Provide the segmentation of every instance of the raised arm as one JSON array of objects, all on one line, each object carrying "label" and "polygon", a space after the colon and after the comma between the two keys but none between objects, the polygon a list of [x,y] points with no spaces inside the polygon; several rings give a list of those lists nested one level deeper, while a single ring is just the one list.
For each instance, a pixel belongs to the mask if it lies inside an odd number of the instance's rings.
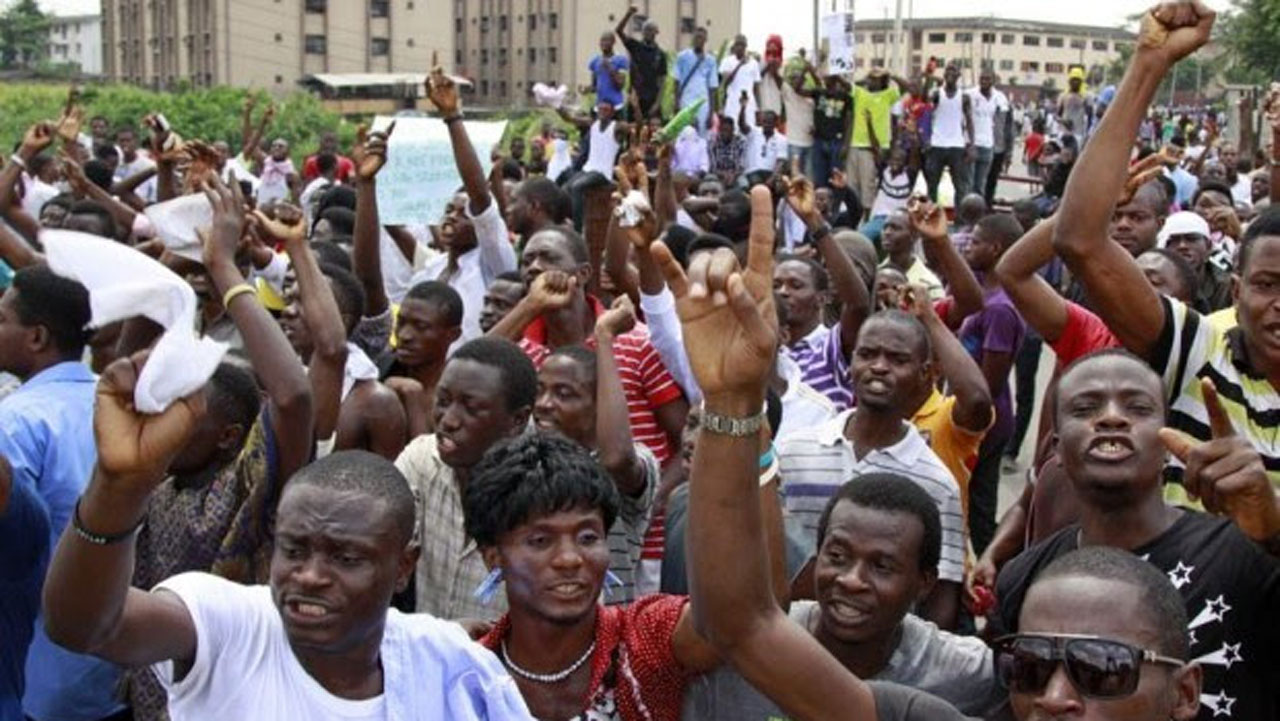
[{"label": "raised arm", "polygon": [[[269,414],[278,451],[278,478],[287,479],[311,459],[313,444],[313,402],[307,373],[276,321],[255,298],[236,296],[226,310],[240,332],[252,368],[268,396]],[[235,261],[235,254],[244,232],[244,208],[238,183],[229,189],[215,178],[213,185],[205,189],[214,211],[213,230],[203,234],[204,264],[217,293],[222,297],[230,290],[246,283]]]},{"label": "raised arm", "polygon": [[639,497],[645,493],[646,472],[635,450],[628,417],[628,405],[613,353],[613,341],[620,335],[629,331],[636,323],[634,307],[627,295],[619,295],[609,310],[598,317],[595,324],[597,375],[596,406],[597,410],[596,436],[600,462],[612,477],[620,493],[631,498]]},{"label": "raised arm", "polygon": [[958,328],[965,318],[982,310],[985,304],[984,292],[968,264],[955,248],[948,235],[945,213],[933,203],[913,199],[908,213],[912,226],[920,236],[926,256],[943,277],[955,302],[951,304],[944,321],[952,329]]},{"label": "raised arm", "polygon": [[381,249],[379,221],[376,192],[376,175],[386,160],[387,142],[396,125],[393,121],[385,132],[377,132],[367,135],[363,126],[358,131],[356,145],[352,152],[352,159],[356,167],[356,183],[357,199],[352,256],[354,273],[360,281],[365,294],[365,315],[372,317],[380,315],[388,310],[389,304],[381,269]]},{"label": "raised arm", "polygon": [[912,285],[907,292],[911,312],[920,319],[929,333],[934,354],[942,375],[956,401],[952,416],[957,426],[971,433],[984,433],[991,424],[994,412],[992,394],[980,368],[955,335],[935,312],[926,288],[920,285]]},{"label": "raised arm", "polygon": [[[758,438],[746,429],[730,434],[704,423],[693,462],[688,533],[693,616],[697,629],[749,681],[799,721],[837,718],[874,718],[875,706],[869,688],[820,646],[806,630],[788,620],[772,597],[758,497]],[[735,255],[725,249],[696,257],[687,278],[664,245],[655,245],[654,254],[677,298],[691,362],[706,396],[706,417],[759,423],[766,379],[773,363],[778,341],[772,294],[773,208],[769,191],[761,186],[752,191],[752,228],[748,268],[739,270]]]},{"label": "raised arm", "polygon": [[853,262],[834,238],[830,228],[816,207],[813,184],[803,176],[796,176],[789,181],[788,202],[804,222],[816,245],[826,267],[831,283],[841,304],[840,326],[842,350],[847,355],[852,354],[860,327],[871,312],[872,306],[869,290],[859,274]]},{"label": "raised arm", "polygon": [[[134,209],[121,202],[85,176],[81,165],[68,155],[64,154],[61,159],[64,176],[72,189],[77,195],[94,201],[110,213],[118,230],[128,234],[133,227],[138,214]],[[155,169],[149,169],[153,175]]]},{"label": "raised arm", "polygon": [[[43,589],[44,624],[49,637],[60,646],[81,653],[90,653],[123,666],[143,666],[174,659],[183,673],[194,662],[197,643],[195,625],[183,602],[167,591],[152,593],[131,587],[135,551],[132,536],[145,516],[150,493],[165,479],[167,468],[192,433],[205,411],[204,391],[176,402],[161,414],[143,415],[133,405],[134,388],[146,360],[146,352],[116,360],[106,369],[98,382],[93,422],[97,456],[93,475],[78,503],[75,519],[64,531],[51,562]],[[122,540],[103,545],[88,542],[72,525],[95,535]]]},{"label": "raised arm", "polygon": [[35,241],[40,228],[38,222],[23,210],[17,192],[17,186],[27,165],[31,161],[53,142],[55,135],[55,127],[47,123],[38,123],[28,129],[18,150],[0,172],[0,214],[20,233],[28,240]]},{"label": "raised arm", "polygon": [[258,210],[253,216],[259,226],[273,241],[283,244],[296,276],[298,300],[305,323],[314,345],[307,367],[307,374],[310,384],[314,414],[314,436],[317,441],[329,439],[336,433],[341,405],[345,366],[348,355],[346,334],[341,313],[328,279],[324,276],[305,236],[305,227],[300,210],[292,206],[276,204],[277,221],[269,219]]},{"label": "raised arm", "polygon": [[1059,218],[1056,214],[1035,226],[1009,248],[996,266],[995,272],[1002,286],[1024,319],[1047,343],[1052,344],[1060,339],[1068,321],[1068,303],[1037,271],[1053,259],[1053,236]]},{"label": "raised arm", "polygon": [[1126,250],[1108,239],[1108,226],[1115,204],[1125,186],[1129,154],[1139,125],[1159,85],[1171,65],[1207,42],[1216,15],[1197,1],[1162,5],[1143,16],[1136,52],[1113,101],[1070,175],[1058,214],[1059,220],[1053,236],[1054,247],[1074,276],[1080,280],[1100,316],[1128,349],[1146,357],[1153,351],[1165,323],[1161,301]]},{"label": "raised arm", "polygon": [[621,42],[625,43],[628,38],[626,28],[630,20],[638,11],[638,7],[633,5],[628,7],[627,11],[622,17],[614,29],[615,33]]}]

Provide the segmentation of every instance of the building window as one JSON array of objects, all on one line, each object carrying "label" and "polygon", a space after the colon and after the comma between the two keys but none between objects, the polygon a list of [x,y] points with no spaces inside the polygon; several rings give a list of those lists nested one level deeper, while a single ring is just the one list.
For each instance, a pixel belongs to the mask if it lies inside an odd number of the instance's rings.
[{"label": "building window", "polygon": [[981,34],[981,42],[984,44],[994,44],[996,41],[996,34],[989,32],[985,32]]},{"label": "building window", "polygon": [[305,0],[305,12],[310,13],[325,13],[327,10],[327,0]]},{"label": "building window", "polygon": [[980,68],[984,71],[994,71],[995,67],[995,61],[989,58],[985,58],[980,61]]},{"label": "building window", "polygon": [[957,62],[960,67],[964,69],[968,69],[972,67],[972,58],[965,57],[958,60]]},{"label": "building window", "polygon": [[1040,36],[1032,35],[1023,35],[1023,46],[1040,46]]},{"label": "building window", "polygon": [[498,49],[498,61],[500,66],[506,66],[508,61],[508,50],[505,46]]},{"label": "building window", "polygon": [[489,53],[488,49],[484,49],[482,48],[480,52],[481,58],[481,64],[483,65],[488,63],[489,59]]},{"label": "building window", "polygon": [[884,58],[875,58],[871,59],[871,66],[876,68],[880,68],[884,67]]},{"label": "building window", "polygon": [[532,64],[537,62],[537,48],[530,47],[528,51],[528,61]]},{"label": "building window", "polygon": [[1104,40],[1093,40],[1091,44],[1092,49],[1096,51],[1107,51],[1109,46],[1108,41]]},{"label": "building window", "polygon": [[507,85],[507,81],[499,81],[499,95],[504,97],[508,94]]},{"label": "building window", "polygon": [[484,16],[480,18],[480,33],[487,33],[489,29],[489,16]]},{"label": "building window", "polygon": [[872,33],[870,36],[870,40],[872,44],[885,44],[885,33]]},{"label": "building window", "polygon": [[464,61],[464,55],[463,50],[459,49],[455,51],[455,66],[459,67],[463,65]]},{"label": "building window", "polygon": [[862,44],[864,41],[864,33],[855,33],[855,44]]},{"label": "building window", "polygon": [[406,41],[406,45],[411,48],[415,46],[415,40],[412,38],[408,38]]},{"label": "building window", "polygon": [[537,24],[538,16],[534,14],[530,14],[528,17],[528,26],[530,31],[533,31],[537,29]]},{"label": "building window", "polygon": [[464,31],[464,20],[460,17],[455,17],[455,33],[461,35]]},{"label": "building window", "polygon": [[509,19],[507,15],[501,15],[499,18],[499,31],[504,32],[508,31],[509,23]]},{"label": "building window", "polygon": [[1040,64],[1036,61],[1023,61],[1021,64],[1021,72],[1039,72]]},{"label": "building window", "polygon": [[999,60],[999,69],[1002,71],[1012,71],[1014,68],[1014,61],[1009,59]]},{"label": "building window", "polygon": [[1001,34],[1001,44],[1006,45],[1011,45],[1015,44],[1016,38],[1015,34]]},{"label": "building window", "polygon": [[370,5],[370,15],[373,17],[388,17],[390,9],[389,6],[389,0],[371,0]]},{"label": "building window", "polygon": [[1061,63],[1045,63],[1045,72],[1049,74],[1061,74],[1065,72],[1065,66]]},{"label": "building window", "polygon": [[370,39],[370,54],[373,56],[385,56],[389,54],[390,46],[390,42],[388,38],[382,38],[376,37]]},{"label": "building window", "polygon": [[691,34],[695,32],[696,28],[696,19],[692,17],[680,17],[680,32],[683,34]]},{"label": "building window", "polygon": [[282,42],[283,38],[282,34],[280,33],[275,33],[274,38],[276,42]]},{"label": "building window", "polygon": [[548,62],[555,65],[558,61],[558,50],[555,46],[547,48]]},{"label": "building window", "polygon": [[327,53],[327,45],[326,36],[322,35],[306,35],[304,40],[305,54],[317,54],[322,55]]},{"label": "building window", "polygon": [[973,36],[971,32],[957,32],[953,34],[955,43],[971,43],[973,39]]},{"label": "building window", "polygon": [[480,91],[481,95],[487,95],[489,91],[489,84],[488,80],[481,80],[480,85]]},{"label": "building window", "polygon": [[[275,75],[275,83],[279,84],[283,83],[283,75]],[[212,80],[210,75],[206,74],[205,83],[211,83]]]},{"label": "building window", "polygon": [[1086,44],[1085,40],[1077,38],[1073,38],[1070,42],[1070,48],[1075,49],[1081,50],[1086,48]]},{"label": "building window", "polygon": [[1054,48],[1060,48],[1064,47],[1064,42],[1063,38],[1059,37],[1048,37],[1046,40],[1047,47]]},{"label": "building window", "polygon": [[929,43],[941,44],[946,42],[946,37],[945,33],[929,33],[927,39]]},{"label": "building window", "polygon": [[548,14],[548,24],[550,29],[554,30],[558,29],[558,13],[552,12]]}]

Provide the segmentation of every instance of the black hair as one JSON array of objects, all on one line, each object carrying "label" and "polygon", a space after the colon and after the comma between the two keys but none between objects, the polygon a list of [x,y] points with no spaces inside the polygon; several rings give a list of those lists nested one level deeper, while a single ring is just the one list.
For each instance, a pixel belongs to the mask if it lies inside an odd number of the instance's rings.
[{"label": "black hair", "polygon": [[741,189],[733,188],[724,191],[719,198],[719,211],[711,229],[713,233],[721,234],[734,242],[743,242],[747,240],[749,235],[751,215],[751,208],[750,199],[747,193]]},{"label": "black hair", "polygon": [[98,159],[91,159],[82,166],[85,175],[88,180],[104,190],[109,192],[114,182],[114,176],[110,167],[104,160]]},{"label": "black hair", "polygon": [[346,208],[354,213],[357,199],[356,191],[347,185],[333,185],[321,195],[317,208],[317,213],[322,213],[327,209],[333,207]]},{"label": "black hair", "polygon": [[1237,273],[1243,275],[1257,239],[1263,236],[1280,236],[1280,206],[1269,206],[1250,223],[1240,242],[1237,252],[1236,267]]},{"label": "black hair", "polygon": [[323,275],[329,279],[330,285],[341,314],[346,316],[345,332],[349,335],[364,314],[366,302],[366,295],[362,284],[352,272],[337,265],[321,264],[320,269]]},{"label": "black hair", "polygon": [[559,435],[531,432],[491,448],[472,470],[463,491],[463,511],[466,533],[481,548],[496,546],[501,536],[534,519],[558,512],[579,509],[600,510],[607,532],[618,515],[621,499],[613,481],[587,449]]},{"label": "black hair", "polygon": [[218,365],[209,381],[208,405],[218,416],[228,423],[240,425],[246,437],[255,422],[261,410],[261,392],[251,371],[242,365],[230,362],[223,362]]},{"label": "black hair", "polygon": [[423,281],[411,287],[405,296],[404,300],[419,300],[431,307],[441,309],[445,317],[445,322],[452,326],[460,326],[462,322],[464,309],[462,299],[458,292],[446,283],[441,281]]},{"label": "black hair", "polygon": [[1142,602],[1137,605],[1146,616],[1145,620],[1158,633],[1158,653],[1186,661],[1189,652],[1188,623],[1186,607],[1180,593],[1167,576],[1152,564],[1125,550],[1107,546],[1090,546],[1069,552],[1055,559],[1036,575],[1030,586],[1060,578],[1079,577],[1124,583],[1138,590]]},{"label": "black hair", "polygon": [[[1120,358],[1128,360],[1138,365],[1157,380],[1163,389],[1163,381],[1145,360],[1126,349],[1119,347],[1111,347],[1090,352],[1076,359],[1063,368],[1059,374],[1057,383],[1052,388],[1054,407],[1060,412],[1062,408],[1062,387],[1064,380],[1079,367],[1096,361],[1108,358]],[[1165,411],[1166,401],[1162,392],[1157,400],[1161,405],[1161,413]]]},{"label": "black hair", "polygon": [[581,345],[569,345],[554,348],[547,357],[547,361],[554,357],[565,357],[586,368],[593,383],[597,377],[597,357],[595,352]]},{"label": "black hair", "polygon": [[588,247],[582,235],[570,227],[563,225],[553,225],[540,230],[538,234],[545,233],[557,235],[562,239],[574,261],[580,264],[585,264],[590,262]]},{"label": "black hair", "polygon": [[1179,279],[1186,291],[1185,296],[1187,301],[1193,303],[1198,295],[1199,282],[1194,270],[1186,259],[1166,247],[1153,247],[1142,253],[1156,253],[1169,261],[1174,267]]},{"label": "black hair", "polygon": [[829,278],[826,269],[818,262],[812,258],[793,254],[783,253],[778,256],[775,263],[775,267],[780,265],[785,262],[796,262],[801,263],[809,267],[816,291],[825,292],[829,287]]},{"label": "black hair", "polygon": [[1219,181],[1207,180],[1200,180],[1191,202],[1193,207],[1197,203],[1200,197],[1207,192],[1215,192],[1222,195],[1234,206],[1234,201],[1231,188],[1224,183]]},{"label": "black hair", "polygon": [[303,485],[343,492],[358,492],[385,503],[401,537],[406,544],[413,538],[415,526],[415,502],[413,494],[404,476],[392,462],[381,456],[364,450],[348,450],[334,453],[301,468],[288,483],[287,488]]},{"label": "black hair", "polygon": [[735,250],[734,244],[730,239],[715,233],[697,234],[686,246],[682,265],[687,268],[689,262],[696,253],[704,251],[712,251],[718,248],[725,248],[731,250]]},{"label": "black hair", "polygon": [[327,265],[334,266],[353,273],[353,261],[349,253],[335,241],[315,241],[310,244],[311,249],[320,265]]},{"label": "black hair", "polygon": [[507,158],[503,160],[501,167],[501,172],[503,179],[518,182],[522,180],[524,176],[524,170],[520,163],[515,159],[511,158]]},{"label": "black hair", "polygon": [[519,271],[513,270],[511,271],[505,271],[494,277],[494,282],[501,281],[512,282],[524,286],[524,280]]},{"label": "black hair", "polygon": [[831,512],[840,501],[847,501],[864,508],[880,511],[902,513],[914,516],[920,521],[923,530],[918,561],[918,569],[923,572],[936,570],[941,555],[941,521],[937,504],[927,492],[913,481],[895,473],[877,472],[858,476],[843,484],[825,506],[819,518],[817,529],[817,544],[820,548],[827,533]]},{"label": "black hair", "polygon": [[102,237],[114,238],[116,234],[116,224],[109,210],[97,202],[92,200],[85,199],[74,202],[68,211],[68,215],[87,215],[95,217],[105,230]]},{"label": "black hair", "polygon": [[[692,229],[676,224],[671,224],[666,230],[663,240],[678,263],[687,269],[689,252],[691,245],[698,236]],[[733,246],[730,242],[729,247]]]},{"label": "black hair", "polygon": [[1013,215],[1008,213],[989,213],[981,218],[976,224],[976,228],[982,231],[984,238],[989,241],[993,240],[998,243],[1002,253],[1005,251],[1023,235],[1024,231],[1021,225]]},{"label": "black hair", "polygon": [[932,342],[928,330],[918,318],[909,312],[896,308],[888,308],[872,314],[863,324],[864,329],[873,321],[882,321],[897,325],[902,328],[909,329],[915,336],[914,346],[922,362],[929,362],[933,359]]},{"label": "black hair", "polygon": [[523,181],[516,190],[528,203],[540,206],[554,224],[565,224],[572,215],[572,202],[568,193],[554,182],[543,176],[537,176]]},{"label": "black hair", "polygon": [[120,154],[117,148],[113,144],[107,143],[99,143],[94,146],[93,151],[93,158],[104,161],[111,158],[119,159]]},{"label": "black hair", "polygon": [[519,346],[509,340],[487,337],[472,339],[457,349],[451,360],[467,360],[495,368],[500,372],[507,412],[514,412],[523,408],[530,408],[535,401],[537,390],[537,372],[532,362]]},{"label": "black hair", "polygon": [[322,175],[336,169],[338,163],[335,155],[331,153],[321,153],[316,156],[316,170]]},{"label": "black hair", "polygon": [[91,334],[86,328],[91,318],[88,290],[79,282],[56,274],[45,265],[34,265],[17,270],[12,281],[12,287],[17,292],[16,309],[19,320],[25,326],[43,326],[48,330],[53,345],[64,360],[79,360]]},{"label": "black hair", "polygon": [[312,230],[321,219],[328,221],[334,235],[347,236],[353,236],[354,232],[355,218],[355,212],[343,206],[330,206],[317,213]]}]

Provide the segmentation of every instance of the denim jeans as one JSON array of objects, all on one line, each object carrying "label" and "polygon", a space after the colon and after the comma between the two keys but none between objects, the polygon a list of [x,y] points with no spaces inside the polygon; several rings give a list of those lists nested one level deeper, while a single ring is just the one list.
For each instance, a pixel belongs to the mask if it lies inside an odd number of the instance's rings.
[{"label": "denim jeans", "polygon": [[840,156],[845,147],[844,141],[839,140],[816,140],[813,148],[812,167],[813,173],[810,177],[816,187],[828,187],[832,170],[843,169]]},{"label": "denim jeans", "polygon": [[954,203],[958,204],[971,187],[969,176],[969,165],[965,158],[965,149],[961,147],[950,148],[930,147],[926,153],[925,166],[925,174],[929,197],[936,202],[939,183],[944,167],[950,170],[953,185],[955,189]]},{"label": "denim jeans", "polygon": [[788,144],[788,160],[797,160],[800,172],[806,176],[812,178],[812,146],[804,146],[804,147]]},{"label": "denim jeans", "polygon": [[[992,170],[993,158],[993,148],[987,147],[975,147],[974,159],[969,165],[970,171],[969,175],[970,181],[969,186],[975,193],[985,194],[988,176]],[[956,199],[957,205],[963,196],[958,193]]]}]

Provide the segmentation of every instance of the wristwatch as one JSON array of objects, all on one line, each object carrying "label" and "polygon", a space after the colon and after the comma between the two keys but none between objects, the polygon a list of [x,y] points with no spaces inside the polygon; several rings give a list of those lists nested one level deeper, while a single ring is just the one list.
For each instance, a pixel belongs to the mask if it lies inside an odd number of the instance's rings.
[{"label": "wristwatch", "polygon": [[764,412],[748,417],[733,417],[721,415],[704,410],[700,428],[721,435],[743,438],[757,435],[764,424],[765,418]]}]

